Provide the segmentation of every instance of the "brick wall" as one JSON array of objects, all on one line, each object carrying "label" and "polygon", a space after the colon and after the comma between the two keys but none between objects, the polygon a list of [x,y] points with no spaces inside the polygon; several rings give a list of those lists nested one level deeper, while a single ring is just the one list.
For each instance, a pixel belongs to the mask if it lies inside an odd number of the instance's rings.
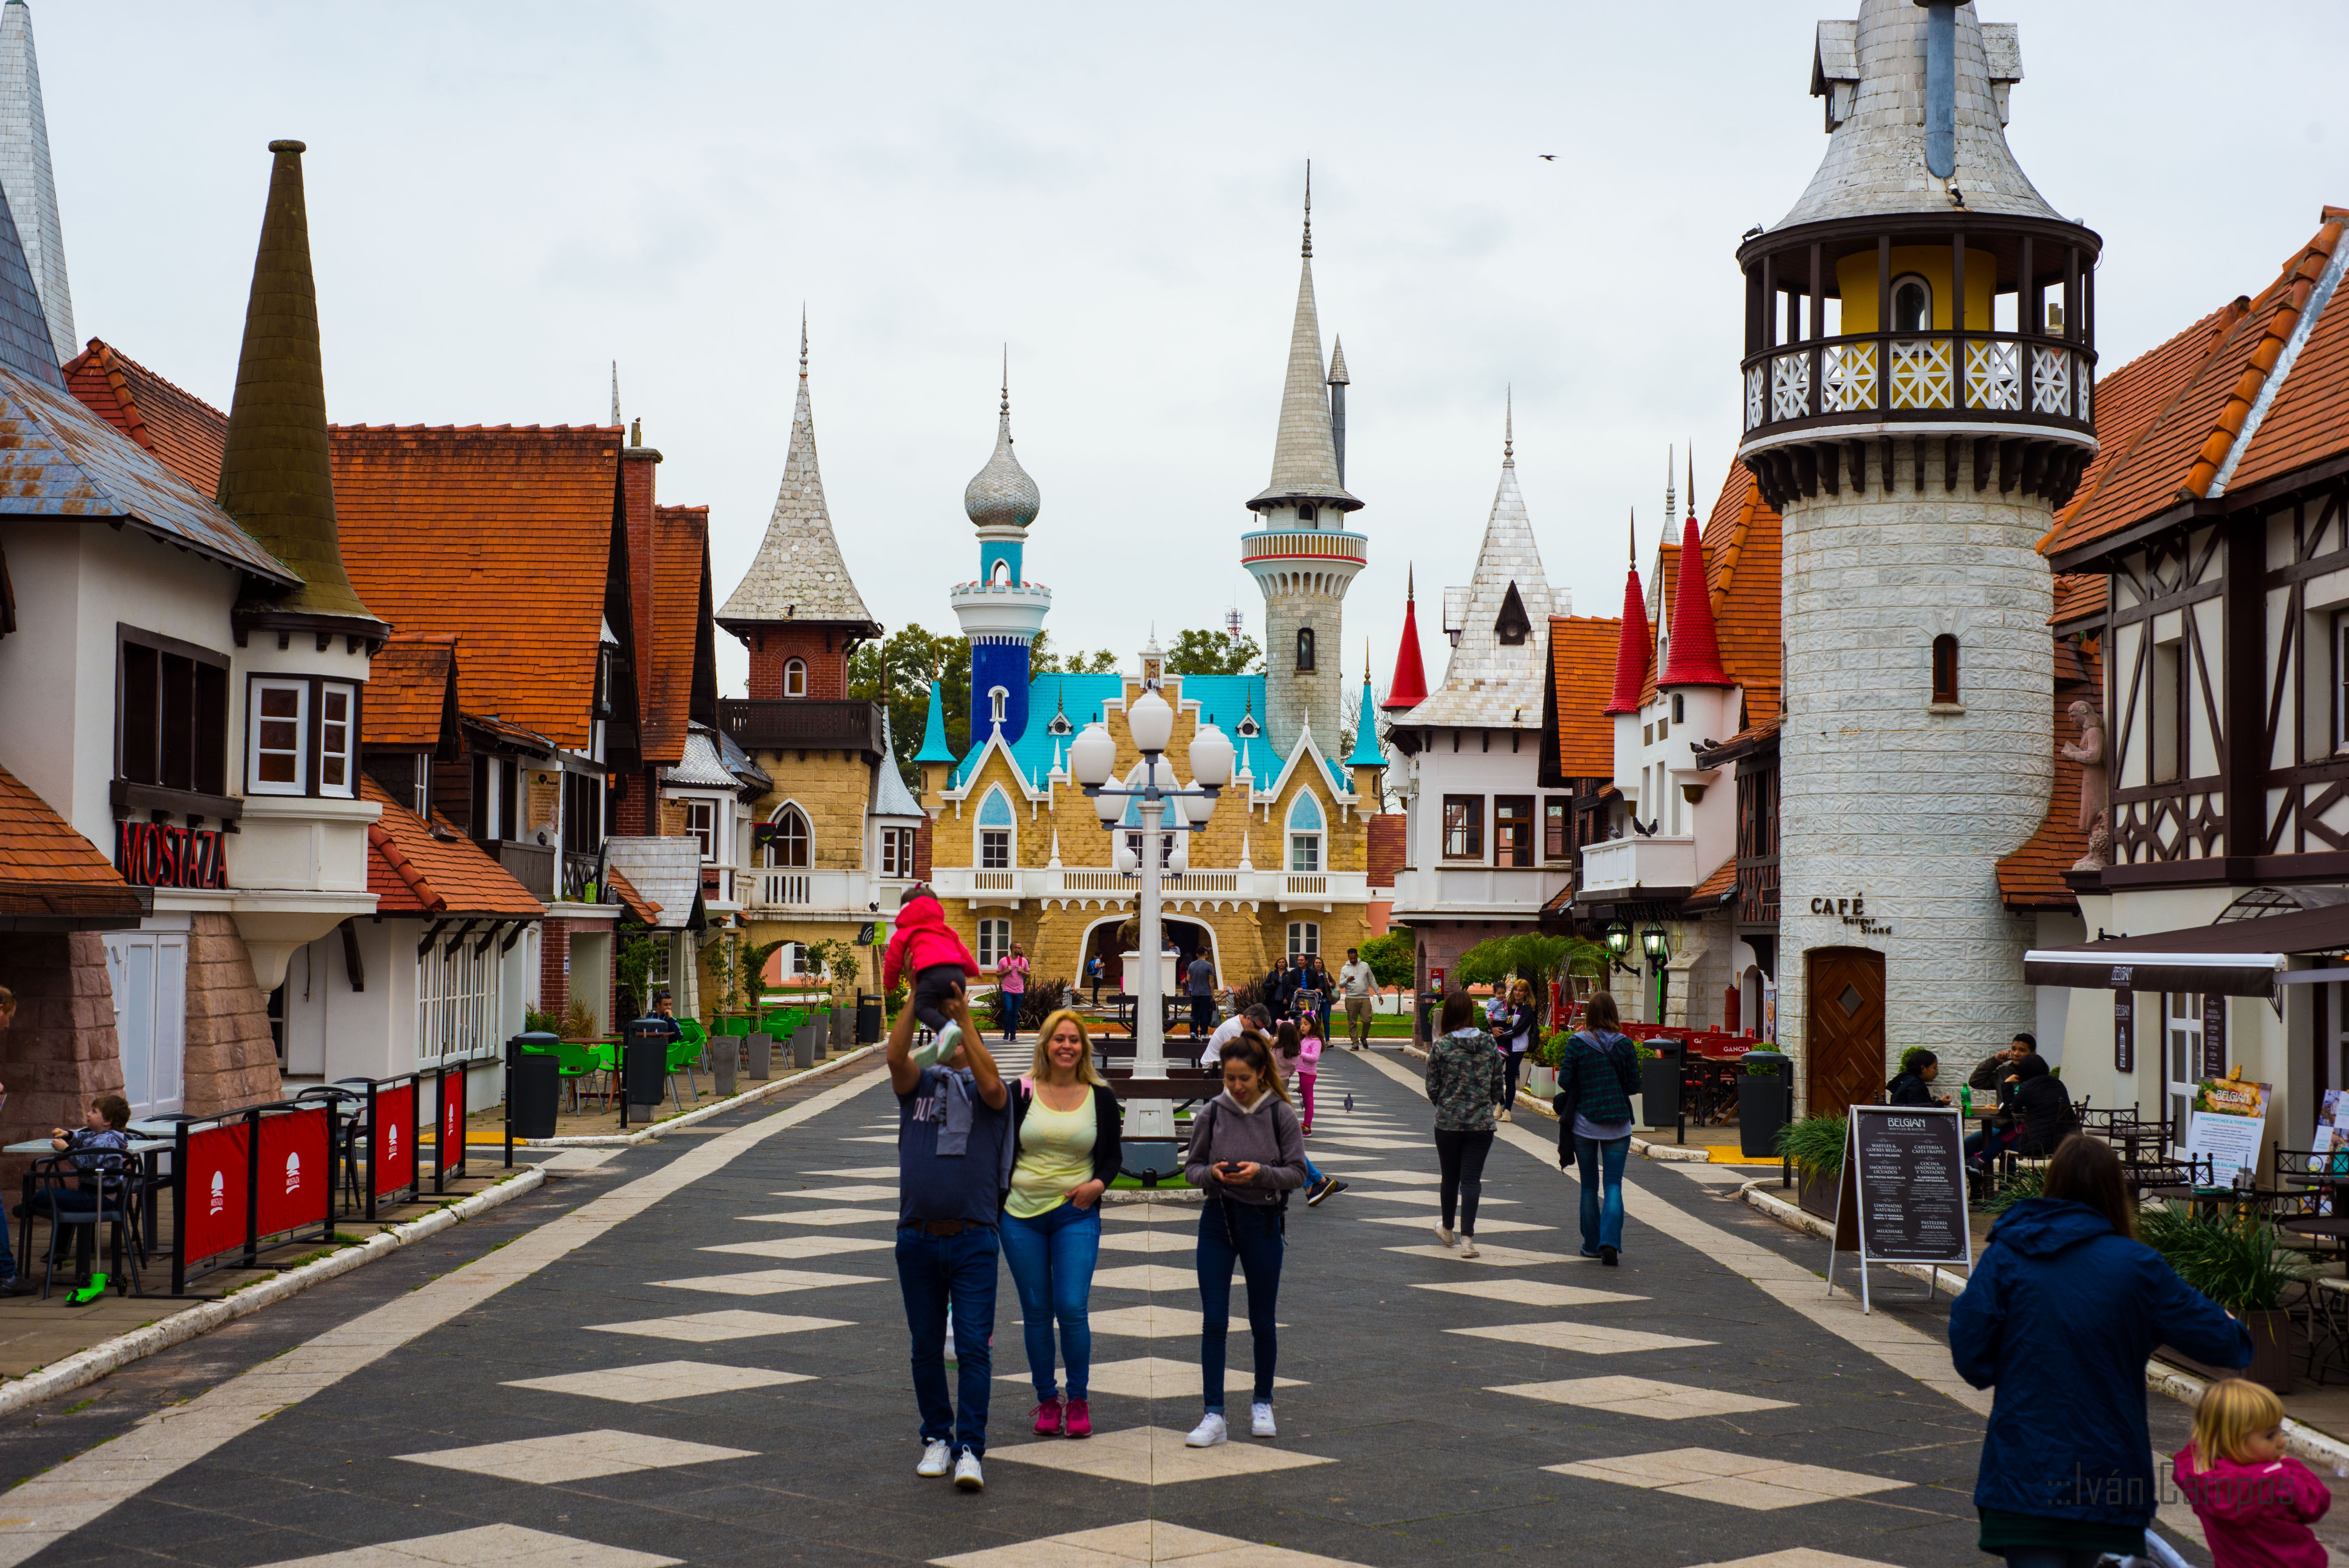
[{"label": "brick wall", "polygon": [[[124,1089],[111,988],[102,940],[97,934],[12,934],[0,944],[0,985],[12,989],[17,1004],[13,1026],[0,1032],[0,1081],[7,1085],[8,1099],[0,1111],[0,1139],[14,1142],[41,1136],[56,1126],[79,1126],[83,1109],[93,1096]],[[12,1158],[0,1161],[0,1183],[14,1192],[28,1161]]]},{"label": "brick wall", "polygon": [[623,448],[621,467],[622,494],[634,645],[629,651],[637,690],[641,723],[647,731],[652,730],[658,705],[664,696],[655,656],[655,605],[661,584],[657,583],[653,534],[657,454],[647,448]]},{"label": "brick wall", "polygon": [[568,1008],[568,969],[571,922],[560,919],[546,919],[542,925],[539,1010],[560,1019]]},{"label": "brick wall", "polygon": [[753,699],[779,699],[787,696],[784,680],[786,664],[796,656],[807,665],[806,697],[838,700],[848,696],[845,640],[839,627],[818,624],[764,625],[750,633],[748,696]]},{"label": "brick wall", "polygon": [[1369,884],[1374,888],[1393,888],[1397,872],[1405,861],[1407,818],[1402,814],[1383,813],[1367,819]]}]

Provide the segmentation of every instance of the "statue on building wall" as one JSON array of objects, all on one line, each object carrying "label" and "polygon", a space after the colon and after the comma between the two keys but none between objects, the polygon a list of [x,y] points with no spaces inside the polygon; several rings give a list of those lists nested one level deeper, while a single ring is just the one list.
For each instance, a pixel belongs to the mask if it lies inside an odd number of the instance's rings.
[{"label": "statue on building wall", "polygon": [[2081,765],[2078,826],[2087,841],[2087,851],[2071,869],[2076,871],[2100,871],[2108,867],[2110,842],[2106,737],[2100,710],[2086,700],[2072,702],[2068,712],[2081,733],[2077,744],[2056,743],[2059,757]]}]

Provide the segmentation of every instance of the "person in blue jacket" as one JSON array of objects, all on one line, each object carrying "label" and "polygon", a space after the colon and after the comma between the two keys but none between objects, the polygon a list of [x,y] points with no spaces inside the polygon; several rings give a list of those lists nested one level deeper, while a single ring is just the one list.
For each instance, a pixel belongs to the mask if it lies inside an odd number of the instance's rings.
[{"label": "person in blue jacket", "polygon": [[2133,1203],[2112,1149],[2076,1134],[2064,1142],[2047,1164],[2043,1198],[2019,1201],[1994,1223],[1971,1281],[1951,1307],[1949,1330],[1954,1368],[1973,1387],[1996,1387],[1975,1491],[1982,1551],[2004,1557],[2010,1568],[2092,1568],[2101,1554],[2140,1555],[2158,1500],[2146,1410],[2145,1366],[2154,1347],[2166,1344],[2211,1367],[2247,1366],[2253,1349],[2245,1327],[2179,1278],[2158,1255],[2134,1239]]}]

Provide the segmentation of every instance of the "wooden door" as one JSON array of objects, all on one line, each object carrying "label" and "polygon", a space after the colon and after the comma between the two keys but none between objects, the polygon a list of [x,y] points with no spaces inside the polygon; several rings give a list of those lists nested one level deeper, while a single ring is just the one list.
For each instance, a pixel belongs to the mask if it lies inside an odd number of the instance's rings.
[{"label": "wooden door", "polygon": [[1842,1112],[1852,1103],[1872,1103],[1881,1099],[1886,1076],[1884,957],[1879,952],[1858,948],[1813,949],[1806,954],[1807,982],[1805,1039],[1808,1113]]}]

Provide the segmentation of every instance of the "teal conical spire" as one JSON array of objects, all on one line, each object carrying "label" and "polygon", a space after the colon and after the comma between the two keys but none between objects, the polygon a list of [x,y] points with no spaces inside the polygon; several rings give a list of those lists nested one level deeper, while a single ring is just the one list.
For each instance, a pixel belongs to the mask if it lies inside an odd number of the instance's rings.
[{"label": "teal conical spire", "polygon": [[1376,724],[1377,707],[1367,671],[1369,654],[1366,646],[1365,674],[1359,709],[1354,747],[1346,762],[1347,767],[1384,767],[1387,763],[1378,738]]},{"label": "teal conical spire", "polygon": [[951,764],[957,760],[948,747],[946,735],[940,683],[934,679],[930,684],[928,708],[921,747],[914,760],[917,765],[935,762]]}]

